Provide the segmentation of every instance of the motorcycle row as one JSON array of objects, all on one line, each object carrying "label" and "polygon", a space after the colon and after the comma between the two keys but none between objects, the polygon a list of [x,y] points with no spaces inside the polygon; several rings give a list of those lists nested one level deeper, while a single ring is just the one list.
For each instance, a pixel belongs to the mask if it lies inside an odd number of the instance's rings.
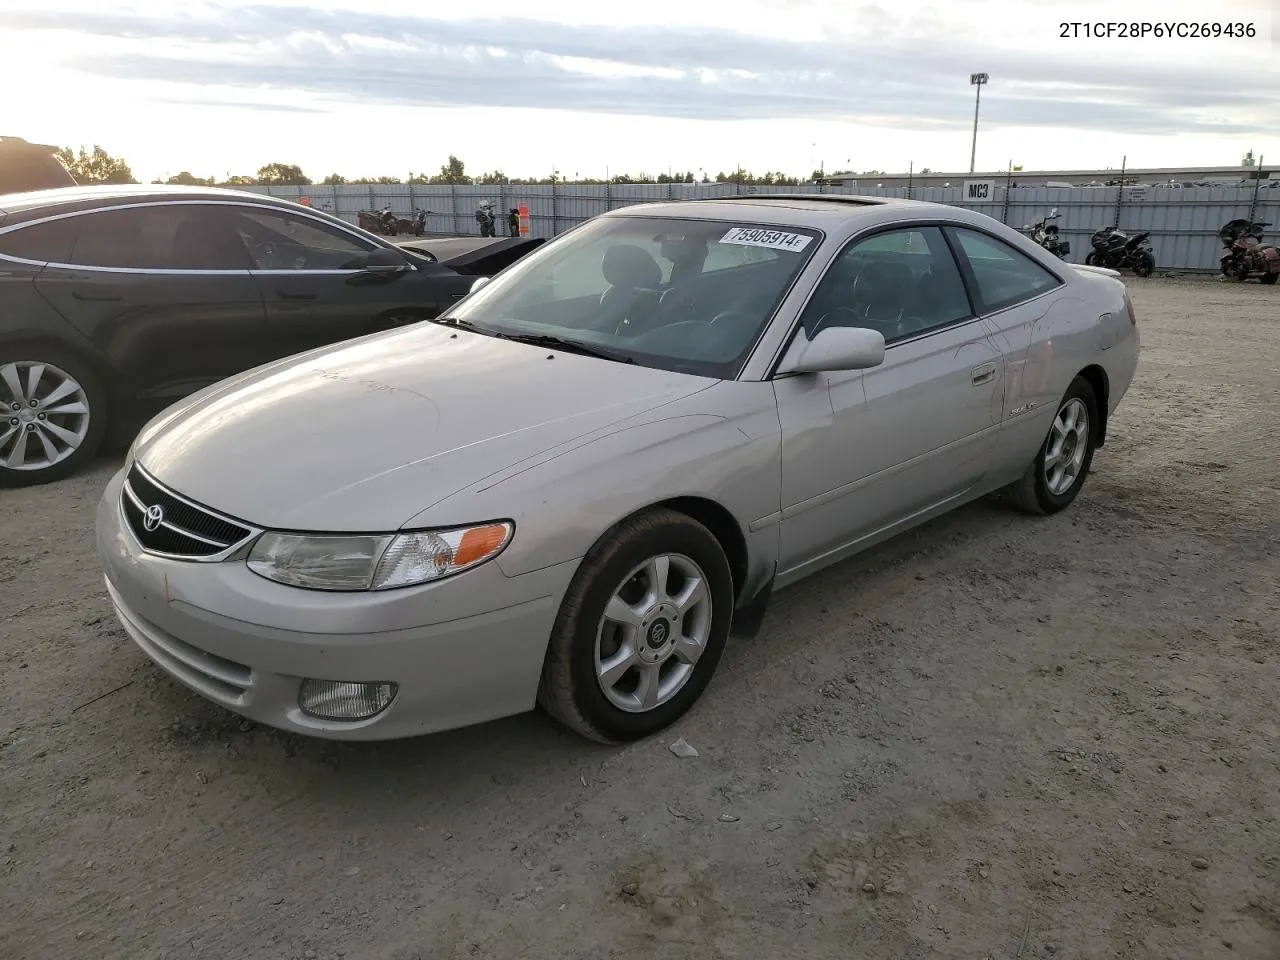
[{"label": "motorcycle row", "polygon": [[[1234,219],[1223,226],[1218,235],[1225,249],[1218,264],[1222,276],[1242,282],[1254,277],[1264,284],[1275,284],[1280,277],[1280,251],[1274,243],[1263,243],[1263,229],[1271,223]],[[1130,235],[1114,226],[1098,228],[1090,237],[1091,250],[1085,257],[1084,264],[1120,270],[1129,269],[1138,277],[1149,277],[1155,268],[1155,260],[1149,240],[1150,230]],[[1032,225],[1024,225],[1023,231],[1029,233],[1032,240],[1065,261],[1070,251],[1070,243],[1060,238],[1058,225],[1053,222],[1060,218],[1057,208],[1053,208],[1044,218]]]}]

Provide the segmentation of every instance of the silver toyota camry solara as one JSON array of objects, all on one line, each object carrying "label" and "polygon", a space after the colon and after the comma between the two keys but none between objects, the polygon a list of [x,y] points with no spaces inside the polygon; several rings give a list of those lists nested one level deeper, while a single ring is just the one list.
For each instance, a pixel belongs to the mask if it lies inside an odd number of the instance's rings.
[{"label": "silver toyota camry solara", "polygon": [[144,428],[101,500],[96,536],[110,597],[127,634],[172,677],[226,708],[274,727],[324,738],[382,740],[459,727],[541,707],[584,736],[611,743],[646,736],[678,719],[706,690],[730,635],[757,632],[770,593],[884,539],[996,490],[1018,509],[1051,515],[1076,499],[1137,364],[1139,339],[1133,307],[1115,271],[1068,265],[992,218],[946,205],[852,197],[766,196],[632,206],[585,222],[475,289],[440,318],[318,349],[234,376],[170,408]]}]

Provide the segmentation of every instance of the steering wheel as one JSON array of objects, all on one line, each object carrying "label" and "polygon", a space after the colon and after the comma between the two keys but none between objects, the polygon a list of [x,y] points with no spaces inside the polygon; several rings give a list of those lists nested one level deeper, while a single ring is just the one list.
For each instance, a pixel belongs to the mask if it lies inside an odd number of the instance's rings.
[{"label": "steering wheel", "polygon": [[686,356],[688,352],[683,349],[684,345],[697,346],[706,344],[709,332],[707,323],[699,320],[689,320],[678,322],[647,331],[631,340],[631,345],[643,351],[650,345]]},{"label": "steering wheel", "polygon": [[255,260],[260,264],[265,264],[274,263],[278,254],[278,250],[274,243],[268,240],[254,242],[250,248]]},{"label": "steering wheel", "polygon": [[824,327],[864,327],[868,326],[869,321],[854,309],[850,307],[836,307],[821,315],[807,339],[812,340]]}]

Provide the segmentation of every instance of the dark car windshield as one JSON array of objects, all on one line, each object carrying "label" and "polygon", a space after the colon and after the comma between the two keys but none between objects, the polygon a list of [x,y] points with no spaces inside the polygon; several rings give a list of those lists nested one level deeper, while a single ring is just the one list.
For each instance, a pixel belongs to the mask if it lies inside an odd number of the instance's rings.
[{"label": "dark car windshield", "polygon": [[637,364],[720,379],[733,378],[821,237],[811,228],[703,220],[629,216],[601,218],[588,223],[513,265],[450,311],[450,317],[473,330],[544,342],[551,338],[595,349],[597,353]]}]

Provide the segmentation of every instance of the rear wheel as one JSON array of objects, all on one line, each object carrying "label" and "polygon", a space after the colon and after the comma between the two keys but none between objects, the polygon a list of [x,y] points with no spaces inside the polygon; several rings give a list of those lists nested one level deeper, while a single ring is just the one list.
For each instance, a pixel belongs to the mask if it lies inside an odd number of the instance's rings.
[{"label": "rear wheel", "polygon": [[1092,463],[1099,420],[1096,394],[1088,381],[1078,376],[1073,381],[1063,398],[1044,442],[1035,459],[1021,478],[1003,490],[1006,499],[1019,509],[1031,513],[1045,515],[1056,513],[1071,504],[1083,486]]},{"label": "rear wheel", "polygon": [[1136,276],[1144,278],[1150,276],[1154,269],[1155,263],[1152,255],[1144,251],[1139,253],[1136,257],[1133,269]]},{"label": "rear wheel", "polygon": [[1268,285],[1275,284],[1280,277],[1280,273],[1273,272],[1269,272],[1261,276],[1260,283]]},{"label": "rear wheel", "polygon": [[1242,283],[1247,281],[1250,273],[1248,264],[1245,261],[1241,260],[1232,267],[1232,275],[1235,280]]},{"label": "rear wheel", "polygon": [[734,587],[728,561],[718,541],[705,527],[683,514],[659,507],[628,519],[607,534],[586,555],[565,596],[552,633],[537,700],[550,715],[587,738],[607,743],[636,740],[662,730],[684,714],[702,694],[716,669],[731,626]]},{"label": "rear wheel", "polygon": [[1094,266],[1098,265],[1098,255],[1094,252],[1090,251],[1086,256],[1084,261],[1085,265]]},{"label": "rear wheel", "polygon": [[0,346],[0,487],[30,486],[68,477],[93,458],[101,445],[106,431],[107,401],[101,382],[92,369],[75,356],[57,348],[40,345]]}]

